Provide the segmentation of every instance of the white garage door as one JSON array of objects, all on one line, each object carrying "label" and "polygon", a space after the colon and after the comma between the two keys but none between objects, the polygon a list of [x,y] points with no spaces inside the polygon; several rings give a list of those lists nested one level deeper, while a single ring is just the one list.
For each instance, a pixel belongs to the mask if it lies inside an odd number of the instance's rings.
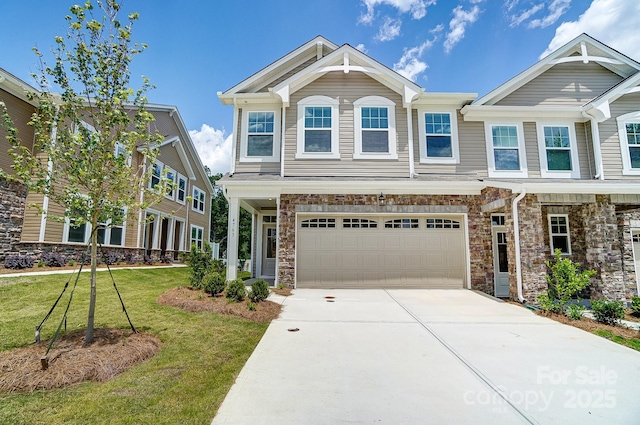
[{"label": "white garage door", "polygon": [[464,287],[466,264],[463,217],[405,215],[401,216],[330,216],[316,217],[300,216],[298,220],[298,231],[296,255],[296,286],[302,288],[460,288]]}]

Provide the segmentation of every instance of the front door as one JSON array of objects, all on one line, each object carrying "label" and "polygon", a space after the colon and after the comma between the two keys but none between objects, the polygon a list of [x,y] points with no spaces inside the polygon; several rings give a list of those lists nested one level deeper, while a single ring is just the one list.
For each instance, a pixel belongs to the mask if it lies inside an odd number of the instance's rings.
[{"label": "front door", "polygon": [[265,225],[263,229],[263,248],[262,271],[262,275],[266,277],[274,277],[275,275],[276,254],[277,240],[277,234],[275,225]]},{"label": "front door", "polygon": [[493,231],[493,242],[494,264],[494,293],[496,297],[509,297],[509,279],[508,266],[507,243],[506,231],[494,228]]}]

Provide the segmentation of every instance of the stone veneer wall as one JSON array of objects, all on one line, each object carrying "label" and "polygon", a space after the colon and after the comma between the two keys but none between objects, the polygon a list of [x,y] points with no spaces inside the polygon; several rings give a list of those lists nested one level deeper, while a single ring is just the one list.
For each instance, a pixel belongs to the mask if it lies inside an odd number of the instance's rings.
[{"label": "stone veneer wall", "polygon": [[444,208],[449,207],[466,207],[468,216],[471,272],[471,287],[493,295],[493,261],[491,245],[491,231],[490,214],[481,212],[481,206],[486,203],[484,196],[454,195],[401,195],[385,194],[387,204],[383,207],[378,207],[378,195],[370,195],[334,194],[327,195],[309,194],[286,194],[280,196],[279,227],[278,232],[279,247],[278,282],[293,288],[295,276],[295,246],[296,224],[296,206],[308,205],[327,206],[336,206],[336,214],[341,211],[340,206],[368,206],[377,212],[394,213],[396,208],[402,206],[435,206]]},{"label": "stone veneer wall", "polygon": [[[31,256],[36,262],[40,259],[42,254],[46,252],[53,252],[62,254],[69,260],[80,261],[87,249],[86,245],[76,244],[56,244],[42,243],[22,242],[15,247],[18,254]],[[143,262],[144,258],[145,250],[141,248],[130,248],[104,247],[104,253],[115,253],[123,258],[130,254],[132,263]],[[155,261],[160,261],[159,249],[156,256],[152,252],[151,258]],[[103,255],[98,247],[98,259]],[[86,258],[90,258],[89,253]]]},{"label": "stone veneer wall", "polygon": [[27,194],[27,189],[25,185],[0,178],[0,261],[4,261],[5,257],[9,254],[16,251],[21,236],[25,209],[25,202]]},{"label": "stone veneer wall", "polygon": [[631,229],[640,229],[640,211],[636,209],[631,211],[620,211],[617,216],[619,235],[622,251],[624,289],[624,294],[627,301],[632,297],[640,295],[638,292],[637,275],[638,271],[636,269],[633,248]]}]

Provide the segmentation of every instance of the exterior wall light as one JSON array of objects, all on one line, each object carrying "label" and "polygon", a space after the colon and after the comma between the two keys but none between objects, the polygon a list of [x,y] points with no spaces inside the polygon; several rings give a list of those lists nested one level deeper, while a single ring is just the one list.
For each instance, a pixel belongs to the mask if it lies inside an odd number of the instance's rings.
[{"label": "exterior wall light", "polygon": [[383,193],[380,193],[380,195],[378,197],[379,206],[384,206],[386,203],[386,199]]}]

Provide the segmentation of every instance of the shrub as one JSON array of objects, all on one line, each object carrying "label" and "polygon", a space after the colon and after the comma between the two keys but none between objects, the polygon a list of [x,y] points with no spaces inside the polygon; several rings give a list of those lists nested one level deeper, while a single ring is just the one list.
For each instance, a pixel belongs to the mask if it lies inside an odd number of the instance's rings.
[{"label": "shrub", "polygon": [[592,307],[593,313],[597,321],[603,323],[611,325],[616,325],[619,321],[625,317],[625,309],[623,303],[620,301],[614,301],[603,298],[596,300],[592,300]]},{"label": "shrub", "polygon": [[160,262],[164,264],[172,264],[173,262],[173,258],[169,255],[162,255],[160,258]]},{"label": "shrub", "polygon": [[132,252],[127,252],[124,257],[124,259],[123,259],[126,264],[131,264],[129,265],[136,264],[138,261],[137,255]]},{"label": "shrub", "polygon": [[579,320],[583,317],[582,313],[585,309],[585,307],[579,304],[570,304],[567,306],[566,313],[567,317],[568,317],[573,320]]},{"label": "shrub", "polygon": [[631,298],[631,305],[630,307],[633,315],[636,316],[640,316],[640,297],[636,296]]},{"label": "shrub", "polygon": [[248,309],[251,311],[256,311],[257,306],[255,302],[251,301],[248,301],[247,304]]},{"label": "shrub", "polygon": [[122,261],[123,256],[120,254],[114,251],[109,251],[104,253],[103,252],[102,259],[106,265],[111,265],[116,264],[121,261]]},{"label": "shrub", "polygon": [[148,265],[153,265],[154,263],[153,259],[152,257],[145,254],[143,258],[143,264]]},{"label": "shrub", "polygon": [[553,261],[544,261],[550,271],[545,277],[548,284],[548,289],[546,294],[541,294],[538,299],[542,309],[547,312],[559,312],[566,313],[568,302],[589,286],[591,277],[595,274],[595,270],[586,270],[579,272],[580,264],[574,262],[568,258],[563,258],[560,250],[556,249],[554,253],[555,257]]},{"label": "shrub", "polygon": [[60,253],[52,252],[43,252],[41,256],[41,260],[45,263],[46,266],[53,267],[62,267],[67,264],[67,260],[65,256]]},{"label": "shrub", "polygon": [[254,281],[251,286],[251,290],[248,295],[251,300],[252,301],[257,303],[265,300],[269,295],[269,287],[267,283],[263,279],[259,279]]},{"label": "shrub", "polygon": [[203,249],[198,248],[195,244],[192,244],[191,251],[186,258],[186,262],[190,269],[191,278],[190,279],[190,285],[195,289],[202,289],[204,285],[202,281],[205,275],[213,270],[214,264],[213,266],[212,251],[211,247],[208,243],[204,242]]},{"label": "shrub", "polygon": [[225,294],[226,298],[232,302],[240,302],[244,299],[247,294],[246,287],[242,279],[236,279],[228,283]]},{"label": "shrub", "polygon": [[34,260],[30,257],[17,254],[13,255],[6,256],[4,263],[4,267],[8,269],[19,269],[32,268],[34,264]]},{"label": "shrub", "polygon": [[226,286],[224,275],[216,272],[212,272],[205,275],[202,281],[202,284],[205,291],[206,292],[213,296],[217,295],[223,292]]}]

